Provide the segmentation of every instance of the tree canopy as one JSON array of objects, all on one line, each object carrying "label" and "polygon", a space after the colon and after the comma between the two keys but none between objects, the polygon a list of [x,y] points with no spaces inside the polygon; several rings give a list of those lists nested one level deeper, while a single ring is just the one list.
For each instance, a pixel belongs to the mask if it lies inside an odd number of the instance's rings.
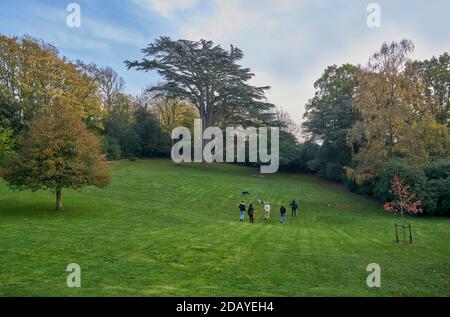
[{"label": "tree canopy", "polygon": [[196,106],[203,121],[204,128],[219,124],[223,125],[229,122],[242,125],[267,123],[272,116],[273,104],[266,102],[265,93],[270,87],[260,87],[252,86],[248,82],[254,75],[249,68],[242,67],[238,63],[244,56],[241,50],[233,46],[226,50],[210,41],[204,40],[197,41],[181,40],[173,40],[169,37],[161,37],[142,50],[145,57],[140,61],[125,61],[127,67],[145,71],[156,70],[164,80],[163,84],[151,88],[150,90],[167,98],[184,100]]},{"label": "tree canopy", "polygon": [[58,102],[52,102],[51,104],[43,106],[42,111],[31,120],[29,131],[18,141],[18,152],[6,158],[1,169],[1,176],[8,182],[10,187],[17,190],[30,189],[34,191],[40,189],[48,189],[56,192],[56,210],[62,210],[61,191],[65,188],[71,188],[78,189],[88,185],[93,185],[99,187],[104,187],[110,182],[111,176],[107,168],[104,155],[100,151],[100,142],[98,138],[88,131],[77,114],[64,105]]},{"label": "tree canopy", "polygon": [[9,37],[0,35],[0,123],[5,122],[17,132],[27,125],[34,115],[39,112],[42,106],[49,103],[54,98],[60,99],[62,103],[70,105],[71,109],[79,114],[88,127],[92,129],[101,129],[101,124],[99,120],[101,116],[100,100],[97,94],[97,86],[88,75],[79,71],[77,65],[64,57],[60,57],[57,48],[52,45],[28,36],[20,37]]},{"label": "tree canopy", "polygon": [[427,103],[435,117],[438,123],[443,124],[448,126],[450,123],[450,56],[447,52],[438,57],[432,57],[431,59],[422,61],[414,61],[409,65],[408,74],[411,76],[418,76],[424,85]]},{"label": "tree canopy", "polygon": [[304,117],[305,121],[302,126],[304,130],[309,136],[309,140],[322,143],[320,149],[317,153],[317,157],[310,164],[313,170],[321,172],[330,179],[337,180],[342,180],[345,172],[343,168],[351,162],[351,149],[348,143],[348,133],[359,119],[359,114],[353,105],[354,96],[358,83],[359,68],[350,64],[346,64],[339,67],[335,65],[327,67],[320,79],[315,82],[314,86],[316,90],[315,96],[306,104]]},{"label": "tree canopy", "polygon": [[385,43],[378,52],[374,54],[368,66],[360,72],[358,88],[353,104],[362,118],[353,127],[349,134],[349,140],[352,145],[354,165],[348,168],[348,174],[359,183],[372,182],[377,173],[387,161],[395,157],[407,158],[417,163],[425,163],[432,157],[445,157],[448,138],[448,130],[442,125],[438,123],[425,98],[425,88],[421,81],[414,78],[409,77],[405,71],[409,62],[409,55],[414,49],[413,42],[406,40],[399,42]]}]

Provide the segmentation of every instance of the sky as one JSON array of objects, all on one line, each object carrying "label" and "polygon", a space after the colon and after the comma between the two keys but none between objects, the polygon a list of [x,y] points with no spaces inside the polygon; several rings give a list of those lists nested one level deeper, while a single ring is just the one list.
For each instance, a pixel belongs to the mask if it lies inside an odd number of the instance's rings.
[{"label": "sky", "polygon": [[[123,61],[143,58],[140,50],[160,36],[169,36],[173,39],[187,39],[191,40],[208,39],[227,48],[232,44],[242,49],[245,55],[241,65],[249,67],[255,75],[251,84],[272,87],[267,95],[269,100],[288,112],[296,123],[301,123],[305,105],[315,92],[313,85],[328,65],[349,63],[365,65],[371,55],[379,49],[383,42],[398,41],[404,38],[413,40],[415,47],[412,59],[425,59],[450,51],[450,0],[385,0],[381,1],[349,0],[93,0],[75,1],[53,0],[0,0],[0,33],[9,36],[27,34],[53,44],[58,48],[61,54],[72,60],[80,59],[86,62],[114,68],[126,81],[126,93],[136,94],[161,80],[156,72],[145,73],[126,69]],[[80,27],[69,28],[66,20],[69,14],[66,7],[71,3],[79,4],[81,23]],[[369,16],[379,18],[378,28],[367,22]],[[376,11],[372,11],[373,4],[377,5]]]}]

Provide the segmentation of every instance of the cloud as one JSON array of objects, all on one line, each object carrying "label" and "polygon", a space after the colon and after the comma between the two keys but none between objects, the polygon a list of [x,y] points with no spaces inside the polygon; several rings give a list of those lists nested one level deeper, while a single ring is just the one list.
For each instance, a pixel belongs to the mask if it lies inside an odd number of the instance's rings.
[{"label": "cloud", "polygon": [[142,7],[146,9],[149,9],[167,18],[172,18],[174,13],[178,11],[190,9],[194,7],[198,4],[198,0],[133,0],[133,2]]},{"label": "cloud", "polygon": [[347,2],[346,7],[333,2],[319,3],[307,0],[288,0],[282,1],[260,0],[213,0],[213,11],[193,14],[187,21],[181,20],[179,27],[181,37],[196,40],[201,38],[213,40],[224,45],[233,44],[241,48],[246,55],[243,62],[247,66],[257,75],[252,82],[257,85],[269,85],[273,87],[267,95],[270,101],[284,108],[298,124],[302,121],[305,105],[314,95],[314,83],[321,75],[327,66],[334,64],[340,65],[345,63],[366,64],[372,54],[378,50],[384,41],[398,41],[404,38],[412,39],[416,44],[416,52],[412,57],[416,59],[428,58],[432,55],[442,53],[443,43],[431,43],[419,36],[419,26],[400,24],[385,19],[380,29],[369,29],[366,23],[367,13],[365,4],[353,5]]},{"label": "cloud", "polygon": [[[107,48],[112,44],[130,44],[141,47],[147,43],[142,33],[130,30],[120,25],[96,19],[82,9],[81,14],[81,27],[71,29],[66,24],[67,13],[64,6],[57,8],[41,4],[33,7],[33,11],[34,15],[44,20],[46,24],[53,26],[58,25],[62,26],[47,33],[52,34],[57,34],[58,39],[64,42],[68,45],[88,48],[99,48],[97,47]],[[65,34],[66,39],[63,38]]]},{"label": "cloud", "polygon": [[[273,87],[267,94],[269,101],[281,106],[288,111],[296,122],[300,121],[304,99],[299,98],[299,94],[309,94],[311,90],[302,79],[301,74],[302,67],[298,61],[303,44],[311,41],[309,32],[295,32],[292,23],[292,12],[299,16],[312,1],[306,0],[301,1],[297,0],[274,1],[266,0],[230,0],[224,1],[214,0],[214,11],[208,14],[203,13],[195,15],[184,24],[180,25],[181,37],[197,40],[202,38],[212,40],[223,45],[233,44],[241,48],[246,55],[243,62],[245,66],[249,66],[256,75],[251,84],[264,86],[269,85]],[[288,69],[289,74],[285,73],[284,69]]]},{"label": "cloud", "polygon": [[89,18],[83,18],[82,21],[82,29],[85,30],[94,37],[100,39],[104,40],[111,41],[122,44],[131,44],[140,47],[144,46],[147,42],[146,38],[140,33],[120,27],[114,24],[107,23]]}]

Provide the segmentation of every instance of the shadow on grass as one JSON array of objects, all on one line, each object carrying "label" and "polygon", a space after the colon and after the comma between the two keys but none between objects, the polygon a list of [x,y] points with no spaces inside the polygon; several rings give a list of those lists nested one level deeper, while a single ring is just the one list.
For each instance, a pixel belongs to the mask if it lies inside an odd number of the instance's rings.
[{"label": "shadow on grass", "polygon": [[12,199],[4,199],[0,201],[0,218],[16,218],[31,217],[35,218],[46,217],[54,215],[65,214],[72,214],[79,211],[75,208],[66,208],[62,211],[56,211],[55,206],[53,201],[42,200],[33,200],[29,202],[19,201]]}]

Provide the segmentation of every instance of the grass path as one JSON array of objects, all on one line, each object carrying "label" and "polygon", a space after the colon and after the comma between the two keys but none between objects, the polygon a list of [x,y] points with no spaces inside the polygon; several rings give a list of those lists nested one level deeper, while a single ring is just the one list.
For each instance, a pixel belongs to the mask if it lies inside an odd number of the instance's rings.
[{"label": "grass path", "polygon": [[[378,203],[347,193],[340,188],[311,176],[278,174],[257,177],[254,170],[237,166],[217,165],[207,170],[192,165],[174,166],[170,161],[157,160],[153,161],[123,162],[113,169],[113,183],[105,190],[90,188],[81,191],[64,191],[63,196],[66,212],[53,213],[53,194],[45,192],[12,192],[0,180],[0,295],[32,295],[91,296],[95,295],[178,296],[321,296],[330,295],[345,296],[450,296],[450,220],[441,218],[409,218],[416,242],[412,245],[397,245],[393,242],[395,217],[384,212]],[[249,191],[252,195],[246,201],[269,200],[273,208],[271,223],[264,224],[262,206],[256,206],[256,224],[240,223],[237,205],[242,191]],[[67,263],[79,263],[82,270],[82,289],[69,289],[65,284]],[[365,282],[367,265],[373,262],[380,264],[382,269],[382,289],[368,289]],[[288,202],[297,197],[300,206],[298,219],[291,219],[289,212],[286,226],[279,223],[279,204]]]}]

